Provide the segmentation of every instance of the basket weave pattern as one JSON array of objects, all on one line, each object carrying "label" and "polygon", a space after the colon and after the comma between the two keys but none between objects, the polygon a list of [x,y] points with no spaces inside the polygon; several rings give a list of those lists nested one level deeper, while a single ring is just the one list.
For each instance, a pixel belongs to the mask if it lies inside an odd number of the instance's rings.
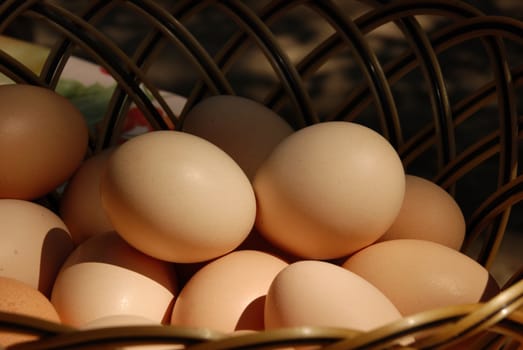
[{"label": "basket weave pattern", "polygon": [[[478,250],[474,258],[488,268],[494,264],[501,243],[508,229],[518,230],[517,204],[523,197],[523,176],[518,166],[520,142],[521,103],[519,87],[523,81],[523,65],[513,64],[512,51],[523,46],[523,22],[512,18],[486,15],[470,5],[451,0],[360,1],[364,10],[355,15],[342,11],[335,1],[272,0],[259,10],[240,0],[178,1],[170,9],[148,0],[92,1],[83,9],[67,8],[49,0],[5,0],[0,5],[0,34],[22,18],[29,19],[55,33],[59,39],[54,44],[41,73],[37,74],[0,50],[0,71],[15,81],[54,88],[70,55],[79,54],[102,66],[118,83],[106,111],[99,132],[91,136],[90,152],[95,153],[116,143],[130,105],[135,103],[155,129],[179,129],[185,113],[196,103],[209,94],[242,94],[235,78],[249,52],[257,51],[274,78],[263,85],[259,100],[280,113],[296,128],[327,120],[359,121],[373,126],[391,142],[402,158],[407,171],[422,173],[450,191],[465,208],[468,229],[463,251]],[[315,344],[327,349],[391,348],[407,335],[424,334],[412,347],[428,349],[454,345],[467,339],[473,339],[468,348],[516,349],[523,341],[523,284],[520,271],[515,271],[502,292],[488,303],[448,308],[413,316],[368,333],[339,329],[302,328],[268,331],[231,338],[210,331],[167,327],[128,327],[83,331],[16,315],[0,314],[0,327],[43,335],[40,341],[12,347],[22,349],[99,348],[100,344],[185,344],[192,349],[231,349]],[[176,52],[194,75],[183,111],[179,115],[170,109],[151,73],[166,47]],[[291,57],[278,35],[278,25],[290,14],[305,9],[331,30],[302,57]],[[446,54],[470,43],[481,48],[489,79],[469,91],[455,91],[447,75]],[[349,60],[359,79],[344,97],[326,110],[311,87],[324,68],[340,57]],[[134,48],[120,47],[101,26],[107,15],[123,9],[139,18],[147,29]],[[199,15],[212,10],[230,22],[233,29],[220,49],[213,52],[191,30]],[[370,42],[371,34],[390,24],[402,35],[402,52],[386,61]],[[413,90],[424,91],[426,99],[426,119],[414,130],[412,116],[403,115],[405,100]],[[488,193],[469,197],[468,192],[476,187],[477,170],[488,173]],[[401,95],[400,85],[411,73],[421,77],[416,86],[408,86],[407,97]],[[427,31],[420,18],[438,18],[438,26]],[[483,128],[485,122],[490,128],[477,137],[469,131]],[[159,103],[160,109],[151,102],[151,96]]]}]

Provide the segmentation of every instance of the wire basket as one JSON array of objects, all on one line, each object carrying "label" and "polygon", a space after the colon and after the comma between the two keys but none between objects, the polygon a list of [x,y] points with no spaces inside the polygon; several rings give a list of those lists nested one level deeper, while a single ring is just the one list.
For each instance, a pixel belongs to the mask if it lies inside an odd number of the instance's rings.
[{"label": "wire basket", "polygon": [[[91,135],[90,152],[95,153],[117,143],[131,104],[140,109],[153,129],[179,129],[185,114],[198,101],[212,94],[239,94],[258,100],[276,111],[297,129],[315,123],[331,120],[355,121],[371,126],[385,136],[400,154],[407,172],[431,178],[455,196],[467,219],[467,232],[463,251],[488,268],[495,266],[501,244],[509,231],[521,235],[523,224],[518,203],[523,197],[523,177],[519,169],[520,132],[523,71],[523,22],[511,17],[487,15],[467,3],[453,0],[341,1],[249,1],[231,0],[201,1],[97,0],[58,3],[50,0],[4,0],[0,5],[0,33],[10,32],[19,23],[30,23],[45,29],[54,39],[42,70],[38,74],[0,50],[0,71],[16,82],[45,86],[55,89],[70,57],[81,56],[103,67],[117,83],[103,116]],[[12,349],[98,349],[102,347],[147,344],[170,344],[195,349],[230,349],[273,348],[313,345],[326,349],[366,349],[399,348],[405,336],[423,334],[406,347],[425,349],[450,347],[474,349],[517,349],[523,347],[523,271],[516,267],[498,295],[486,303],[448,307],[408,317],[370,332],[314,327],[271,330],[229,337],[209,330],[162,326],[131,326],[79,331],[65,326],[19,315],[0,313],[0,328],[39,335],[39,340],[15,345]],[[130,40],[119,40],[105,26],[111,16],[124,13],[131,18],[138,33]],[[182,111],[174,111],[164,99],[163,89],[188,97]],[[165,71],[165,62],[169,62],[168,70],[183,72],[175,81],[158,79]],[[345,84],[331,84],[326,78],[332,70]],[[294,52],[295,42],[303,42],[307,50]],[[321,26],[320,34],[310,34],[319,22]]]}]

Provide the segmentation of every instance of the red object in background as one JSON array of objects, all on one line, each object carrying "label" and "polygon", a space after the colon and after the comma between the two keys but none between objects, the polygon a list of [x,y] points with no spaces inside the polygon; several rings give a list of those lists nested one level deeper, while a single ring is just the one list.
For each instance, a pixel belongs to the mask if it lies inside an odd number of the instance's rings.
[{"label": "red object in background", "polygon": [[132,130],[136,127],[140,126],[144,126],[148,128],[150,130],[152,130],[152,128],[147,120],[139,108],[135,107],[131,107],[128,112],[127,115],[126,121],[124,125],[124,131]]},{"label": "red object in background", "polygon": [[[152,126],[150,124],[147,120],[144,115],[139,108],[135,107],[131,107],[128,112],[126,118],[123,128],[122,133],[122,137],[121,142],[133,137],[153,130]],[[159,111],[161,114],[162,112],[160,109]]]},{"label": "red object in background", "polygon": [[113,76],[105,69],[106,68],[100,66],[99,68],[101,72],[105,75]]}]

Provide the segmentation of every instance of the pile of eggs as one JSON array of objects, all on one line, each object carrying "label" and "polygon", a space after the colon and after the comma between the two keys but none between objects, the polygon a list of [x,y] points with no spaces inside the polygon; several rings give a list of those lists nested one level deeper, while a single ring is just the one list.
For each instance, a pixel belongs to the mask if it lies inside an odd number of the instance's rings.
[{"label": "pile of eggs", "polygon": [[[36,316],[81,329],[131,324],[166,324],[206,328],[226,333],[298,326],[332,326],[367,331],[414,313],[455,304],[475,303],[495,294],[499,290],[486,269],[460,251],[465,236],[465,222],[457,202],[443,189],[427,179],[405,173],[400,157],[384,137],[367,127],[351,122],[323,122],[294,131],[279,115],[255,101],[235,96],[215,96],[204,99],[186,115],[181,131],[163,130],[148,132],[91,156],[87,156],[88,130],[82,115],[64,98],[48,89],[25,85],[0,86],[0,310]],[[38,200],[60,187],[59,210],[52,211]],[[0,345],[4,346],[32,338],[0,331]]]}]

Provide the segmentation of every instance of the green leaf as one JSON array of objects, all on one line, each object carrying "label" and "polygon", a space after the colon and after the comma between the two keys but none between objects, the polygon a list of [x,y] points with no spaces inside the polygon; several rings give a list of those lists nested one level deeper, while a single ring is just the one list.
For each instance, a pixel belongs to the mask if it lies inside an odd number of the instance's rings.
[{"label": "green leaf", "polygon": [[98,123],[103,120],[104,115],[114,90],[115,86],[103,86],[100,84],[85,85],[82,83],[74,80],[64,79],[57,84],[56,92],[65,97],[75,105],[81,112],[83,114],[90,129],[93,130]]}]

